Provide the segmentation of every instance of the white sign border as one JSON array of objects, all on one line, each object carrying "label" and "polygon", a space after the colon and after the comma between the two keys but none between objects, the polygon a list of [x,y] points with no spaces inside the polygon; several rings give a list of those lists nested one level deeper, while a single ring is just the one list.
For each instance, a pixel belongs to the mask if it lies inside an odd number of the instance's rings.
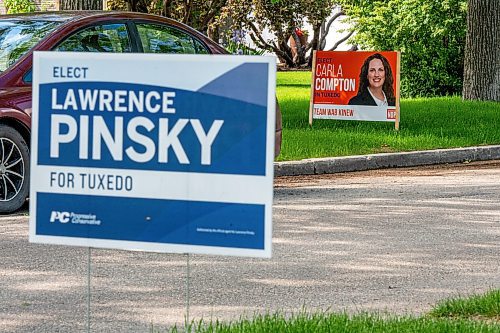
[{"label": "white sign border", "polygon": [[[112,249],[166,253],[184,253],[267,258],[272,257],[272,212],[274,168],[274,147],[276,112],[276,99],[275,95],[276,83],[276,58],[271,56],[198,55],[168,55],[146,54],[111,54],[89,53],[55,52],[36,51],[33,56],[32,127],[31,139],[30,180],[35,179],[39,171],[38,158],[38,152],[39,96],[39,87],[42,82],[39,71],[41,67],[41,62],[51,59],[63,61],[67,64],[81,64],[81,60],[90,61],[98,61],[102,59],[106,61],[133,61],[133,67],[139,68],[139,61],[152,61],[156,62],[167,61],[195,63],[199,62],[204,58],[226,69],[231,69],[246,62],[259,63],[265,63],[269,65],[268,75],[266,159],[265,176],[261,176],[270,182],[270,192],[264,205],[264,249],[260,249],[174,244],[175,243],[157,243],[74,237],[36,235],[36,224],[37,190],[30,183],[30,200],[29,241],[33,243],[39,243]],[[133,83],[163,85],[167,83],[138,82],[134,81]]]}]

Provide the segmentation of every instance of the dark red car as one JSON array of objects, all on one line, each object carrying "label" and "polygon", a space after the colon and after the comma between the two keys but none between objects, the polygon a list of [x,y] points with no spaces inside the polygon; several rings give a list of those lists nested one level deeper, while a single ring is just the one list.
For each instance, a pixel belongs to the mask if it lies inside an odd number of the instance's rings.
[{"label": "dark red car", "polygon": [[[14,15],[5,15],[0,17],[0,213],[14,212],[23,205],[29,193],[29,150],[32,100],[32,51],[111,52],[205,54],[227,54],[226,50],[199,32],[179,22],[163,17],[138,13],[124,12],[49,12]],[[281,114],[277,105],[275,156],[279,154],[281,143]]]}]

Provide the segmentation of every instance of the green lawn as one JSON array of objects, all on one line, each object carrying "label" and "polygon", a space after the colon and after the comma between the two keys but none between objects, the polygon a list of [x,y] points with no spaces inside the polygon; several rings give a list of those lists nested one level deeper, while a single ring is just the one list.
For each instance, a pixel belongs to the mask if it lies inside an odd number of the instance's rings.
[{"label": "green lawn", "polygon": [[277,72],[277,95],[283,115],[283,142],[279,161],[294,160],[317,157],[328,157],[390,152],[408,151],[496,144],[500,144],[500,103],[492,102],[478,102],[462,101],[460,97],[401,99],[401,114],[400,131],[395,131],[393,123],[328,120],[315,120],[311,129],[308,124],[311,72]]}]

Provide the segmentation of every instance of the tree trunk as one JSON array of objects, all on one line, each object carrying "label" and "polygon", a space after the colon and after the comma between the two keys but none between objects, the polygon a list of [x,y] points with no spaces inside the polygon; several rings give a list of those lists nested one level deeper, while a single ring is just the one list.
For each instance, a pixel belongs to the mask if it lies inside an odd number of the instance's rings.
[{"label": "tree trunk", "polygon": [[311,47],[310,49],[311,51],[309,56],[307,59],[307,66],[312,69],[313,58],[313,54],[315,50],[322,50],[321,46],[319,42],[321,35],[321,25],[323,24],[320,24],[316,26],[313,26],[313,37],[310,43]]},{"label": "tree trunk", "polygon": [[60,10],[103,10],[103,0],[60,0]]},{"label": "tree trunk", "polygon": [[464,64],[463,98],[469,100],[485,100],[500,101],[500,0],[468,0],[467,27],[467,31]]}]

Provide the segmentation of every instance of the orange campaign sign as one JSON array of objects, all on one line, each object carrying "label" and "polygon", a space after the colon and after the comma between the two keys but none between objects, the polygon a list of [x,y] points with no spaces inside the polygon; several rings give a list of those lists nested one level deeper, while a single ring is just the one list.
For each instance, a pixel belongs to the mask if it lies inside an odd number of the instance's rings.
[{"label": "orange campaign sign", "polygon": [[312,119],[329,119],[352,120],[381,121],[395,122],[397,130],[399,126],[399,88],[400,52],[352,51],[315,51],[312,72],[312,81],[310,111],[309,121],[312,126]]}]

